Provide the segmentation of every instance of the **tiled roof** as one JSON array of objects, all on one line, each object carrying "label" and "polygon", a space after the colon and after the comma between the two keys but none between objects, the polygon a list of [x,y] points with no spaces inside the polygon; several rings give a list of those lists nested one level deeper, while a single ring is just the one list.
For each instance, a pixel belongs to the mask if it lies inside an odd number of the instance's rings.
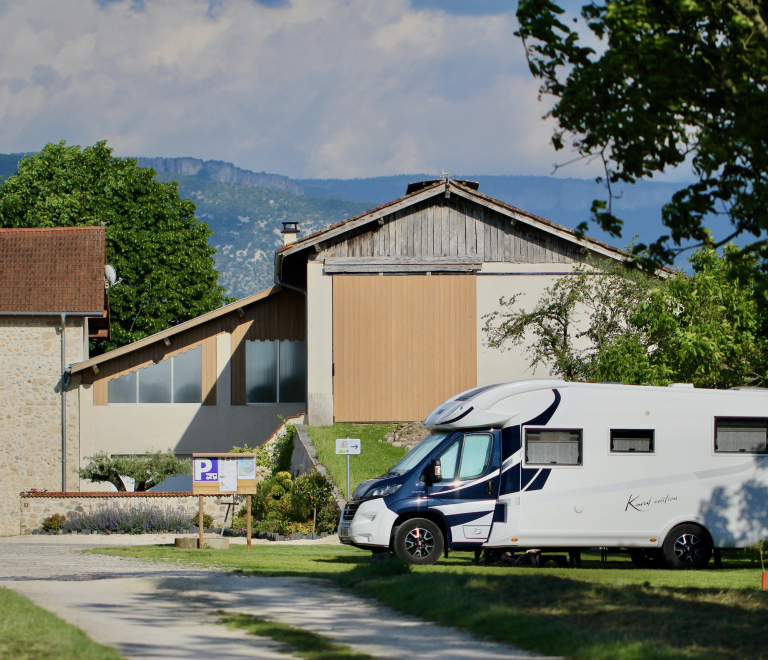
[{"label": "tiled roof", "polygon": [[106,259],[105,231],[103,226],[91,227],[10,229],[0,229],[0,312],[49,312],[53,313],[102,312],[105,304],[104,271]]}]

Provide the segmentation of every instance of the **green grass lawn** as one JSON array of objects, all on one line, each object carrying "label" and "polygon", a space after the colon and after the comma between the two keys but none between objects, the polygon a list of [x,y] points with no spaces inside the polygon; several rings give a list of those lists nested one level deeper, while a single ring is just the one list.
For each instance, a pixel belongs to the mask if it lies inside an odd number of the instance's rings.
[{"label": "green grass lawn", "polygon": [[178,550],[169,546],[104,549],[92,552],[160,560],[186,561],[231,570],[243,575],[319,577],[334,580],[338,585],[362,596],[374,597],[397,610],[470,631],[481,636],[547,654],[565,656],[581,660],[768,659],[768,593],[760,591],[760,568],[745,560],[723,559],[723,567],[697,571],[678,571],[634,568],[625,555],[609,555],[609,563],[600,563],[598,555],[585,554],[582,569],[483,567],[473,565],[468,553],[456,553],[430,567],[416,567],[407,572],[396,562],[370,565],[369,553],[348,547],[274,544],[255,546],[250,552],[240,545],[225,551]]},{"label": "green grass lawn", "polygon": [[363,481],[383,474],[406,454],[405,448],[391,446],[388,442],[378,442],[386,434],[397,426],[393,424],[346,424],[338,423],[331,426],[310,426],[306,427],[317,451],[318,460],[328,469],[332,479],[342,494],[346,497],[347,478],[346,471],[346,456],[335,454],[335,442],[337,438],[356,438],[361,440],[361,454],[350,456],[351,487],[352,491]]},{"label": "green grass lawn", "polygon": [[47,611],[34,605],[30,600],[8,589],[0,588],[0,660],[120,660],[121,656],[116,651],[93,642],[80,630],[66,623]]}]

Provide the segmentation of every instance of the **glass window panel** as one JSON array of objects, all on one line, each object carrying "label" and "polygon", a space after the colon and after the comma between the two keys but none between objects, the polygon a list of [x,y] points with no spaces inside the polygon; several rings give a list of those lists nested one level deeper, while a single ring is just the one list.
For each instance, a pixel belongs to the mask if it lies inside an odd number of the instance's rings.
[{"label": "glass window panel", "polygon": [[652,453],[654,450],[654,430],[623,430],[611,429],[611,452],[625,452]]},{"label": "glass window panel", "polygon": [[281,403],[305,403],[306,363],[306,342],[282,340],[280,344],[279,364],[280,378],[279,398]]},{"label": "glass window panel", "polygon": [[139,403],[146,404],[171,403],[171,394],[172,362],[170,358],[142,369],[138,373],[138,391]]},{"label": "glass window panel", "polygon": [[723,452],[766,453],[768,449],[768,420],[757,418],[733,418],[716,420],[716,451]]},{"label": "glass window panel", "polygon": [[440,456],[442,476],[442,481],[450,481],[454,479],[456,475],[456,470],[459,452],[461,444],[459,441],[456,441],[446,450]]},{"label": "glass window panel", "polygon": [[192,349],[173,357],[173,403],[201,403],[201,396],[202,346]]},{"label": "glass window panel", "polygon": [[484,474],[490,460],[490,454],[492,443],[492,437],[487,434],[469,434],[464,437],[464,442],[459,479],[469,479],[476,478]]},{"label": "glass window panel", "polygon": [[581,431],[573,430],[554,430],[550,431],[526,431],[526,463],[534,464],[581,465]]},{"label": "glass window panel", "polygon": [[108,382],[108,404],[133,403],[137,403],[137,372],[131,372]]},{"label": "glass window panel", "polygon": [[264,341],[246,341],[246,403],[277,403],[277,358],[278,342],[270,340]]}]

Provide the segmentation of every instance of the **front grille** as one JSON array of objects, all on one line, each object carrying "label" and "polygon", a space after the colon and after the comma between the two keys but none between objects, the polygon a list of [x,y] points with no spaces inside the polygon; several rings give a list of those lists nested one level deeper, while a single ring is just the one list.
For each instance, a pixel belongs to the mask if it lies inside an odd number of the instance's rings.
[{"label": "front grille", "polygon": [[345,505],[343,516],[343,520],[348,521],[352,521],[357,510],[360,505],[359,502],[349,502]]}]

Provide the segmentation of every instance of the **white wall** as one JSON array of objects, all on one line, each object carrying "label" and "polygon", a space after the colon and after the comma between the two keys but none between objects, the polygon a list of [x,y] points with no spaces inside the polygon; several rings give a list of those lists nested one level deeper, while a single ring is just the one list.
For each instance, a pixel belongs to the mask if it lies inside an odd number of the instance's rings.
[{"label": "white wall", "polygon": [[307,339],[308,369],[307,378],[308,390],[307,423],[313,425],[329,425],[333,423],[333,277],[323,274],[323,262],[310,260],[307,264]]},{"label": "white wall", "polygon": [[485,263],[477,277],[477,321],[478,325],[477,346],[477,385],[481,386],[494,383],[541,377],[550,377],[549,370],[539,365],[535,370],[529,368],[531,357],[525,353],[525,348],[534,338],[532,334],[528,335],[522,345],[516,346],[509,344],[502,349],[487,347],[487,337],[483,329],[486,322],[485,315],[500,310],[499,301],[501,297],[508,298],[513,295],[520,294],[513,309],[530,310],[536,305],[546,288],[553,285],[558,278],[572,271],[573,266],[569,264],[537,264]]}]

